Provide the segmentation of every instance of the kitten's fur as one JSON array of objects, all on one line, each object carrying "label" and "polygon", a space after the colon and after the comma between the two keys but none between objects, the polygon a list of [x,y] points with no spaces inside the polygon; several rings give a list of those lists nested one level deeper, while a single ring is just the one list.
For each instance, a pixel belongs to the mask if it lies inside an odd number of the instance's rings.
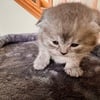
[{"label": "kitten's fur", "polygon": [[79,77],[80,76],[83,74],[83,70],[80,67],[80,63],[81,59],[89,53],[94,47],[97,43],[97,39],[99,31],[100,31],[99,22],[100,21],[99,16],[100,16],[98,11],[91,9],[79,3],[64,3],[66,4],[62,4],[55,7],[50,8],[44,11],[44,12],[41,18],[37,24],[40,28],[39,31],[38,41],[39,45],[39,53],[35,61],[34,60],[34,65],[33,67],[38,70],[42,70],[43,69],[49,64],[50,60],[50,58],[54,60],[57,63],[65,63],[65,67],[64,68],[65,72],[71,76]]}]

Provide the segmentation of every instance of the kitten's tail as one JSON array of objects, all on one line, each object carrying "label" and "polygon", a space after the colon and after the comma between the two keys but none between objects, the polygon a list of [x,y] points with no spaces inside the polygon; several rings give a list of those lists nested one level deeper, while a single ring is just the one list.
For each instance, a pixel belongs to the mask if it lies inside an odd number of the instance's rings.
[{"label": "kitten's tail", "polygon": [[0,48],[4,46],[5,45],[6,45],[10,43],[24,42],[31,41],[35,41],[37,39],[37,35],[34,33],[30,33],[32,34],[10,34],[2,36],[0,36]]}]

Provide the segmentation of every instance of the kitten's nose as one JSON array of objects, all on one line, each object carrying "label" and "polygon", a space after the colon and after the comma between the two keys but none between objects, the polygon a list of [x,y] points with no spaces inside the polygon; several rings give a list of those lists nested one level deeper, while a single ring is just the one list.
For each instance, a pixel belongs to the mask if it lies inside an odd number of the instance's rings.
[{"label": "kitten's nose", "polygon": [[62,55],[66,55],[68,53],[66,52],[61,52]]}]

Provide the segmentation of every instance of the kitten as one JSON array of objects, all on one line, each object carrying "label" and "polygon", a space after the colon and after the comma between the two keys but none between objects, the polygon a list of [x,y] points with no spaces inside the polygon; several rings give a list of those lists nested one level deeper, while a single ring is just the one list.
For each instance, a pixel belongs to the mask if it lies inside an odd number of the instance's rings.
[{"label": "kitten", "polygon": [[52,59],[57,63],[65,63],[64,71],[69,75],[73,77],[78,77],[82,75],[83,73],[83,71],[80,66],[80,62],[82,59],[84,57],[89,54],[92,49],[93,49],[95,45],[96,47],[98,34],[100,30],[99,24],[100,18],[99,12],[88,7],[82,4],[78,3],[65,3],[45,10],[41,18],[38,22],[37,25],[40,29],[39,30],[38,40],[39,52],[37,56],[37,57],[33,63],[33,65],[34,69],[38,70],[42,70],[43,69],[49,64],[50,60],[51,59]]}]

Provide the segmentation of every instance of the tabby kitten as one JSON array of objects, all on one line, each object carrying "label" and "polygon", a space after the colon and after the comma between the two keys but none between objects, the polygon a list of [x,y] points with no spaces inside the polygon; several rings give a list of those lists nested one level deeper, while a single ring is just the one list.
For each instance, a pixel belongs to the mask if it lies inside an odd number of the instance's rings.
[{"label": "tabby kitten", "polygon": [[99,31],[100,31],[99,24],[99,12],[88,7],[82,4],[78,3],[65,3],[45,10],[41,18],[38,22],[37,25],[39,28],[38,40],[39,50],[37,57],[33,63],[33,65],[34,69],[38,70],[42,70],[43,69],[49,64],[50,60],[51,59],[52,59],[57,63],[65,63],[64,71],[69,75],[73,77],[78,77],[82,75],[83,73],[83,71],[80,66],[80,62],[84,56],[85,56],[90,53],[90,52],[94,47],[97,43],[97,39]]}]

